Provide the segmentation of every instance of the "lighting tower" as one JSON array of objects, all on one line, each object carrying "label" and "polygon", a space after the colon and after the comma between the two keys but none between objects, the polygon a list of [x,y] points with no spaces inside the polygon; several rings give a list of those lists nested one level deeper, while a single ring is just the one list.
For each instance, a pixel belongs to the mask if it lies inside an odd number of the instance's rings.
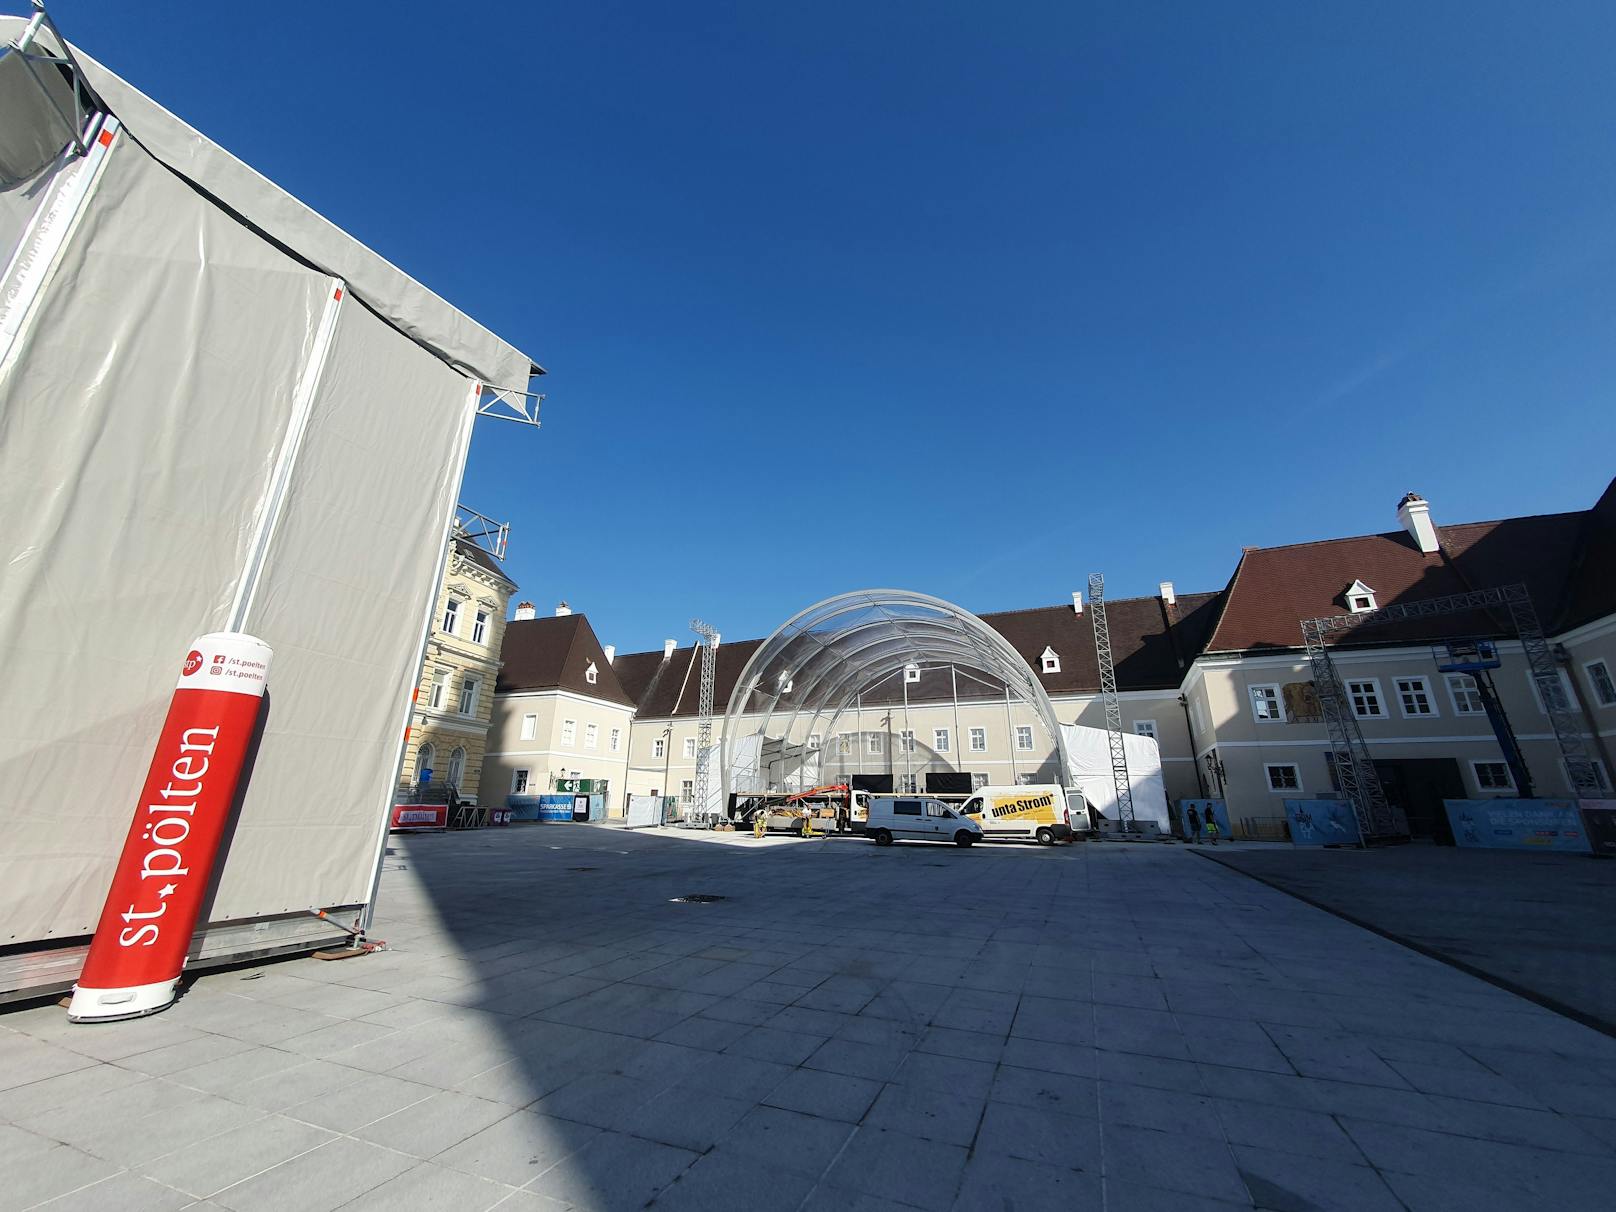
[{"label": "lighting tower", "polygon": [[699,637],[701,654],[698,714],[697,760],[695,782],[696,816],[703,817],[707,816],[710,781],[710,747],[713,721],[716,650],[720,640],[720,633],[699,619],[691,619],[690,628]]},{"label": "lighting tower", "polygon": [[1121,833],[1128,834],[1135,831],[1135,821],[1121,723],[1121,713],[1115,677],[1104,596],[1103,574],[1094,573],[1088,578],[1091,614],[1106,722],[1107,734]]}]

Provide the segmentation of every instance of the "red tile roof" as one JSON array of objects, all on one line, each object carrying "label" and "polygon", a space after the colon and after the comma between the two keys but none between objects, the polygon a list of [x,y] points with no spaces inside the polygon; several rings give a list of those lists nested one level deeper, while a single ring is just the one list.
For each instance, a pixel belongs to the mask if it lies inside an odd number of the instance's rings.
[{"label": "red tile roof", "polygon": [[[1358,579],[1375,592],[1377,606],[1383,607],[1462,592],[1524,582],[1546,628],[1558,617],[1586,516],[1580,512],[1437,526],[1441,550],[1423,554],[1404,531],[1245,551],[1230,584],[1224,609],[1206,650],[1222,652],[1301,647],[1300,621],[1317,617],[1350,615],[1343,598],[1346,588]],[[1474,613],[1360,628],[1338,635],[1337,642],[1354,644],[1424,642],[1450,636],[1513,634],[1506,618]]]},{"label": "red tile roof", "polygon": [[[502,644],[502,664],[495,688],[500,693],[559,689],[600,700],[633,706],[635,702],[624,690],[585,615],[571,615],[511,621],[507,626]],[[595,664],[597,681],[592,685],[586,678],[589,664]]]}]

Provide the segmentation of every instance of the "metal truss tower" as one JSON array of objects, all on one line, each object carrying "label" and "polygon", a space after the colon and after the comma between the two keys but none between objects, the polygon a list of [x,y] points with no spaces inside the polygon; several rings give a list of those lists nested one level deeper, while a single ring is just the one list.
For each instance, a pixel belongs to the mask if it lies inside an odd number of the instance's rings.
[{"label": "metal truss tower", "polygon": [[1361,730],[1327,646],[1327,637],[1361,627],[1412,619],[1429,618],[1501,608],[1508,611],[1512,627],[1523,648],[1539,698],[1554,730],[1557,749],[1576,797],[1597,798],[1602,794],[1595,768],[1583,744],[1580,722],[1566,695],[1557,668],[1525,584],[1516,584],[1393,605],[1364,613],[1304,620],[1301,626],[1311,670],[1333,751],[1332,759],[1341,793],[1352,802],[1365,843],[1394,840],[1409,835],[1405,816],[1385,796]]},{"label": "metal truss tower", "polygon": [[1092,573],[1088,582],[1091,615],[1105,716],[1108,742],[1121,832],[1125,833],[1135,832],[1135,819],[1123,737],[1120,704],[1116,683],[1104,596],[1104,582],[1102,573]]},{"label": "metal truss tower", "polygon": [[695,783],[695,815],[699,820],[709,815],[708,802],[710,783],[710,751],[713,721],[716,653],[721,634],[699,619],[691,619],[690,628],[700,639],[701,655],[698,713],[697,761]]}]

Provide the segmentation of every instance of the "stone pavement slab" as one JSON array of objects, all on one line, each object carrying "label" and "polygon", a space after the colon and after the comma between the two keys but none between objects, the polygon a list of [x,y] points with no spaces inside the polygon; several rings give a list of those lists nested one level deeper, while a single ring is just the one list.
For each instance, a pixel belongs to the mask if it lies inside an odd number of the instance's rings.
[{"label": "stone pavement slab", "polygon": [[1616,1032],[1616,948],[1610,943],[1609,924],[1616,916],[1616,864],[1586,856],[1485,851],[1417,844],[1369,851],[1334,851],[1275,847],[1199,849],[1200,854],[1532,996]]},{"label": "stone pavement slab", "polygon": [[[1616,1040],[1176,846],[876,848],[855,839],[746,846],[744,839],[536,826],[398,841],[383,878],[377,930],[392,950],[340,965],[298,960],[199,976],[172,1010],[136,1023],[73,1027],[54,1005],[0,1012],[0,1208],[501,1209],[506,1212],[659,1208],[841,1210],[1091,1207],[1130,1210],[1607,1207],[1616,1179]],[[708,905],[674,901],[692,891],[725,897]]]}]

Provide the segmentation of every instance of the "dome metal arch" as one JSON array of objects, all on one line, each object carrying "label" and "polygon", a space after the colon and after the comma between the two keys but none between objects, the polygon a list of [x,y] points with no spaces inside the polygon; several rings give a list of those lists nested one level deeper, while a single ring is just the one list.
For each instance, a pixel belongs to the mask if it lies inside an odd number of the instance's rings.
[{"label": "dome metal arch", "polygon": [[1033,711],[1051,739],[1060,771],[1068,769],[1064,739],[1050,699],[1025,659],[999,633],[974,614],[943,599],[909,590],[871,589],[836,595],[811,605],[781,624],[752,654],[737,681],[725,713],[720,740],[720,765],[724,803],[733,788],[735,746],[743,717],[757,717],[757,725],[744,735],[782,740],[789,745],[806,712],[809,729],[827,716],[832,726],[863,691],[904,668],[949,665],[989,676],[1005,687],[1008,695]]}]

